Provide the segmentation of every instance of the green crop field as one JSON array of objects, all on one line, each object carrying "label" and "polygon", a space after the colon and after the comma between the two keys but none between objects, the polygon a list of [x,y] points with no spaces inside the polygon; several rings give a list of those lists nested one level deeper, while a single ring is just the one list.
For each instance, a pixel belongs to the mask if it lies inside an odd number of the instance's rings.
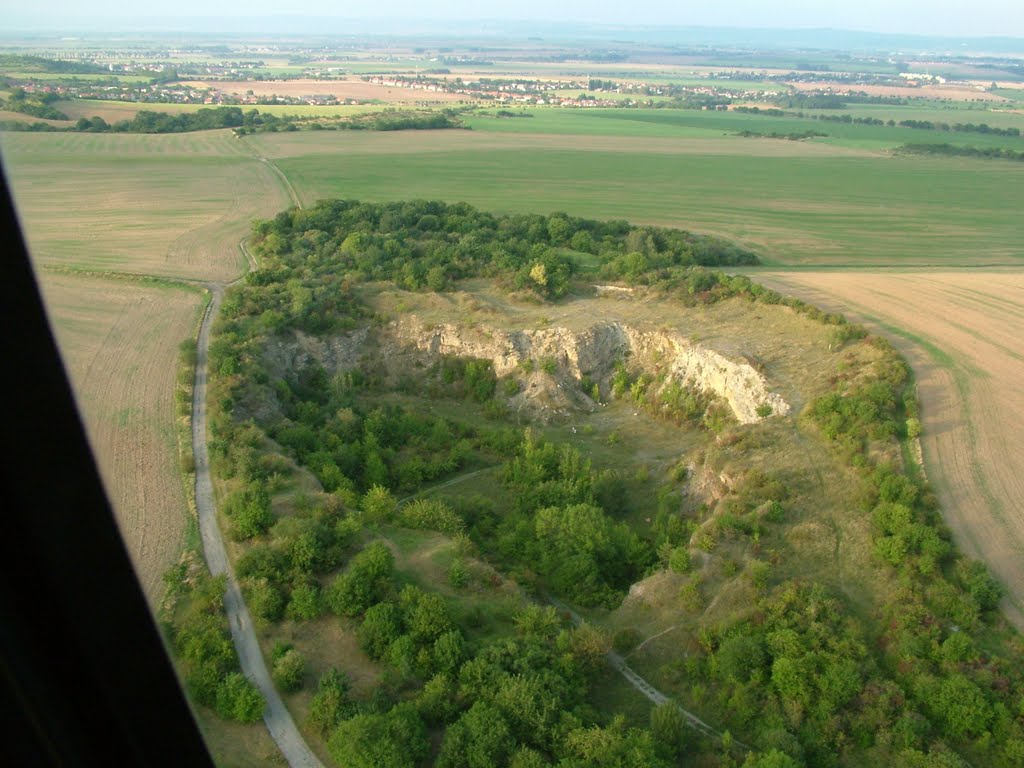
[{"label": "green crop field", "polygon": [[[662,122],[636,122],[639,131],[651,131],[654,136],[607,136],[597,132],[635,123],[586,112],[551,111],[530,119],[473,118],[473,122],[520,128],[520,133],[424,132],[399,136],[383,134],[268,134],[245,139],[277,162],[305,202],[336,196],[374,200],[433,198],[465,201],[496,210],[527,212],[561,210],[577,215],[677,226],[727,236],[754,248],[770,263],[794,265],[952,265],[1021,264],[1019,212],[1024,204],[1024,165],[1008,161],[910,157],[781,140],[728,137],[704,138]],[[573,122],[596,132],[591,135],[528,135],[528,129],[566,133]],[[674,130],[677,141],[666,138]]]},{"label": "green crop field", "polygon": [[[745,131],[768,134],[802,133],[809,130],[827,134],[814,142],[866,149],[887,149],[906,143],[949,143],[962,146],[1024,148],[1024,141],[1019,137],[1006,137],[987,134],[920,130],[902,127],[839,123],[790,116],[774,117],[763,114],[697,110],[641,109],[538,109],[529,110],[534,118],[518,119],[494,119],[471,117],[466,121],[475,130],[529,133],[554,133],[646,137],[680,137],[732,135]],[[944,114],[940,118],[935,112],[917,113],[908,110],[898,114],[890,107],[887,112],[876,116],[880,119],[896,119],[939,120],[950,123],[987,123],[999,127],[1024,126],[1024,116],[983,112]],[[853,114],[853,110],[841,110],[831,114]]]}]

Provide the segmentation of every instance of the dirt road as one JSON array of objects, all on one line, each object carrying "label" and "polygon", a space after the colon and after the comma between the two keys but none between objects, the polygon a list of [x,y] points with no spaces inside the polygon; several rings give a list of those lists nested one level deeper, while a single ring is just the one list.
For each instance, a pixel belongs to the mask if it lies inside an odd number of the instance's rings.
[{"label": "dirt road", "polygon": [[222,286],[212,285],[213,296],[202,324],[198,340],[196,371],[193,401],[193,446],[196,470],[196,499],[201,537],[208,567],[213,575],[226,574],[228,586],[224,601],[232,636],[239,655],[243,673],[257,686],[267,703],[264,720],[271,734],[291,768],[324,768],[321,763],[304,740],[274,686],[262,655],[251,618],[231,569],[219,527],[209,465],[206,437],[206,412],[207,366],[210,330],[223,296]]}]

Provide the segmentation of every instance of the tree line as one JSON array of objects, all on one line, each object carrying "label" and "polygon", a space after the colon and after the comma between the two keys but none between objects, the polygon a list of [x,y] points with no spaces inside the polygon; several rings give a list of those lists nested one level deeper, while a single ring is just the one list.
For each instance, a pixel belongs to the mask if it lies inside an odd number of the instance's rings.
[{"label": "tree line", "polygon": [[[42,122],[30,123],[7,121],[0,123],[0,130],[12,131],[167,134],[231,128],[240,136],[255,133],[306,130],[368,130],[373,131],[434,130],[466,127],[452,110],[436,111],[389,110],[335,119],[289,115],[280,116],[255,109],[245,110],[236,106],[222,106],[174,113],[140,110],[134,117],[109,123],[101,117],[81,118],[71,126],[61,127]],[[17,91],[6,101],[5,108],[45,119],[68,120],[68,116],[50,105],[60,97],[54,94],[47,94],[40,98],[31,98],[22,91],[20,96]]]}]

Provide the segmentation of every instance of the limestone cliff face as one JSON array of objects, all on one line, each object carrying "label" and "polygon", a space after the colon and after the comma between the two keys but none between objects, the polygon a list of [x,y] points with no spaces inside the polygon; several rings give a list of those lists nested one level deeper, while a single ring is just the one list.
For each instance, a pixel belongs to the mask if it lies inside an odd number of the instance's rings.
[{"label": "limestone cliff face", "polygon": [[321,365],[328,371],[335,372],[347,370],[358,366],[369,332],[369,328],[361,328],[349,333],[323,337],[317,337],[295,330],[283,338],[276,338],[270,341],[264,350],[264,361],[270,371],[278,375],[304,368],[314,363]]},{"label": "limestone cliff face", "polygon": [[[771,414],[784,415],[791,409],[779,394],[770,391],[765,377],[746,362],[733,360],[675,333],[640,329],[617,323],[597,324],[581,332],[559,327],[511,332],[487,326],[423,325],[413,316],[396,321],[375,332],[371,340],[369,328],[321,339],[298,332],[270,343],[263,354],[270,370],[280,374],[317,362],[332,373],[353,368],[366,356],[396,376],[422,366],[439,356],[459,356],[490,360],[498,377],[513,376],[520,380],[521,390],[508,401],[512,409],[556,414],[579,409],[592,410],[596,404],[578,386],[583,377],[605,386],[617,362],[628,357],[633,367],[666,374],[666,379],[718,395],[726,401],[740,424],[759,421],[758,410],[770,406]],[[540,371],[541,363],[548,362],[549,372]],[[556,364],[552,373],[549,360]]]},{"label": "limestone cliff face", "polygon": [[791,409],[781,396],[770,391],[765,377],[748,363],[735,361],[671,332],[639,330],[619,323],[599,324],[579,333],[565,328],[553,328],[510,332],[488,327],[467,328],[448,324],[426,327],[411,319],[392,324],[390,329],[396,338],[404,339],[429,356],[444,355],[473,357],[490,360],[498,377],[522,371],[522,364],[528,360],[554,359],[559,367],[554,377],[559,385],[577,383],[585,376],[594,381],[601,381],[611,374],[616,362],[629,355],[637,368],[667,370],[668,379],[718,395],[727,402],[740,423],[751,423],[759,420],[758,409],[769,405],[772,414],[785,415]]},{"label": "limestone cliff face", "polygon": [[651,363],[653,357],[663,361],[668,365],[671,378],[706,391],[710,391],[726,399],[739,423],[751,423],[761,420],[757,410],[765,405],[770,406],[772,414],[786,415],[791,409],[779,394],[770,391],[765,377],[748,363],[730,360],[717,352],[691,342],[679,335],[660,331],[648,332],[625,328],[633,354],[643,362]]}]

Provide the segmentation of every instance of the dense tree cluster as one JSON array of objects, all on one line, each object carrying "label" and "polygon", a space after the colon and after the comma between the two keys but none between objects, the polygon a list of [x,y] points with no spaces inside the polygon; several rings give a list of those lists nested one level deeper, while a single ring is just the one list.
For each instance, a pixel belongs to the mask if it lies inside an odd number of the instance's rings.
[{"label": "dense tree cluster", "polygon": [[936,155],[947,156],[1014,160],[1019,161],[1024,161],[1024,151],[1018,151],[1007,148],[991,147],[984,148],[952,145],[947,143],[940,143],[936,144],[903,144],[895,152],[902,154]]},{"label": "dense tree cluster", "polygon": [[60,99],[60,95],[53,93],[27,93],[23,88],[14,88],[6,100],[0,99],[0,108],[44,119],[57,120],[68,120],[67,115],[55,108],[53,104]]},{"label": "dense tree cluster", "polygon": [[255,245],[265,264],[248,282],[276,286],[279,290],[296,277],[310,277],[319,283],[330,275],[340,275],[349,280],[390,280],[409,290],[444,290],[452,281],[475,276],[497,276],[514,289],[529,290],[547,298],[557,298],[567,293],[571,278],[586,264],[604,265],[609,275],[621,273],[653,279],[673,268],[757,263],[755,255],[722,240],[664,228],[634,227],[622,221],[601,222],[572,217],[566,214],[497,216],[466,205],[424,201],[376,204],[337,200],[323,201],[308,209],[294,209],[255,226]]}]

